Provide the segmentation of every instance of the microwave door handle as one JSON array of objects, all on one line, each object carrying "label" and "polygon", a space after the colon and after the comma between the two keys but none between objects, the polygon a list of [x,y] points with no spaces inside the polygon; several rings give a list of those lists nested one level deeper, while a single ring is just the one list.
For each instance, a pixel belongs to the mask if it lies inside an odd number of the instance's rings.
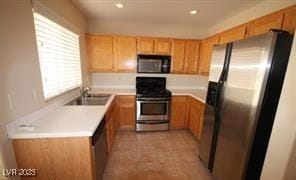
[{"label": "microwave door handle", "polygon": [[162,72],[162,66],[161,61],[159,64],[158,62],[155,66],[157,70],[157,72]]}]

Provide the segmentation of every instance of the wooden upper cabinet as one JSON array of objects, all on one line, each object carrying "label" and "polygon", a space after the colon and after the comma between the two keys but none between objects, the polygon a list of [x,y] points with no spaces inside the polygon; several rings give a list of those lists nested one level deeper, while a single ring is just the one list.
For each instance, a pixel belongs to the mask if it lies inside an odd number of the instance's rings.
[{"label": "wooden upper cabinet", "polygon": [[250,23],[248,33],[248,37],[250,37],[266,33],[270,31],[270,29],[280,29],[282,28],[283,14],[282,12],[278,12],[276,13],[275,13],[262,17],[251,22]]},{"label": "wooden upper cabinet", "polygon": [[88,61],[89,71],[94,72],[106,72],[113,71],[113,40],[112,36],[108,36],[92,35],[88,34],[87,37],[87,45]]},{"label": "wooden upper cabinet", "polygon": [[198,73],[198,65],[199,53],[200,41],[192,40],[187,40],[186,43],[185,61],[184,65],[184,69],[185,73],[191,74],[195,74]]},{"label": "wooden upper cabinet", "polygon": [[220,35],[216,35],[202,41],[201,44],[199,57],[198,72],[199,74],[204,75],[208,75],[209,73],[210,65],[211,61],[212,51],[214,45],[219,44]]},{"label": "wooden upper cabinet", "polygon": [[186,96],[173,96],[172,99],[171,115],[170,126],[171,129],[175,129],[186,128],[188,123],[187,120],[187,113],[188,97]]},{"label": "wooden upper cabinet", "polygon": [[137,40],[137,53],[140,54],[153,54],[154,52],[154,38],[140,37],[138,37]]},{"label": "wooden upper cabinet", "polygon": [[133,72],[135,71],[136,63],[136,39],[135,37],[123,36],[115,36],[114,39],[114,70],[118,72]]},{"label": "wooden upper cabinet", "polygon": [[240,40],[246,39],[245,38],[247,31],[248,24],[243,24],[243,25],[236,27],[226,31],[222,32],[220,36],[220,44],[225,44],[229,42]]},{"label": "wooden upper cabinet", "polygon": [[140,54],[149,54],[166,55],[170,55],[171,53],[171,39],[165,38],[161,38],[143,37],[138,37],[137,40],[137,53]]},{"label": "wooden upper cabinet", "polygon": [[282,29],[288,31],[293,34],[294,34],[296,26],[296,5],[294,6],[293,6],[285,10],[284,11],[284,17]]},{"label": "wooden upper cabinet", "polygon": [[178,39],[174,39],[172,42],[172,54],[171,65],[172,73],[184,73],[184,66],[185,54],[186,44],[186,40]]},{"label": "wooden upper cabinet", "polygon": [[165,38],[156,38],[155,41],[155,45],[154,54],[165,55],[170,55],[171,53],[171,39]]}]

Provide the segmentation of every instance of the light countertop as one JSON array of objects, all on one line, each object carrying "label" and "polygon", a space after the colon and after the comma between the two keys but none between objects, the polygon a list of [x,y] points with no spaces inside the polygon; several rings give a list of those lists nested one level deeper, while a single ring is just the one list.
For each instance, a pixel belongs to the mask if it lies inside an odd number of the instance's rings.
[{"label": "light countertop", "polygon": [[[88,137],[92,136],[94,132],[102,120],[109,107],[114,99],[115,95],[136,95],[136,89],[93,89],[90,93],[107,93],[112,95],[106,105],[102,106],[61,106],[51,111],[44,114],[39,118],[33,121],[29,121],[13,122],[7,125],[7,133],[9,139],[43,138],[70,137]],[[188,95],[193,97],[202,102],[205,102],[206,91],[197,89],[170,89],[173,95]],[[20,128],[21,125],[25,125],[30,127],[24,127]]]},{"label": "light countertop", "polygon": [[204,103],[205,103],[206,95],[207,91],[202,89],[170,89],[172,93],[172,95],[187,95],[192,97]]},{"label": "light countertop", "polygon": [[[206,90],[200,89],[174,89],[168,88],[172,93],[172,95],[186,95],[191,96],[196,99],[204,103],[205,103],[206,94]],[[136,89],[115,89],[109,88],[111,89],[105,88],[101,88],[99,89],[93,89],[92,88],[91,93],[110,93],[118,95],[135,95],[136,93]]]},{"label": "light countertop", "polygon": [[[45,114],[40,118],[32,122],[28,121],[17,122],[13,122],[7,125],[7,130],[8,138],[11,139],[37,138],[44,138],[67,137],[81,137],[92,136],[98,126],[102,120],[113,100],[115,96],[114,93],[110,98],[106,105],[102,106],[61,106],[50,112]],[[20,128],[20,125],[32,126],[32,128]]]}]

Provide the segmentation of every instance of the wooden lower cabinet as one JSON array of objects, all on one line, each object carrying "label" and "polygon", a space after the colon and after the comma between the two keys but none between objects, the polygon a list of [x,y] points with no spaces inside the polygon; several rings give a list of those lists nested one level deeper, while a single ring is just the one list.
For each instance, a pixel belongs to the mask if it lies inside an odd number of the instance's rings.
[{"label": "wooden lower cabinet", "polygon": [[180,129],[187,128],[187,120],[188,100],[187,102],[188,98],[187,96],[173,96],[172,99],[171,111],[170,128],[173,129]]},{"label": "wooden lower cabinet", "polygon": [[189,121],[189,130],[197,137],[198,137],[199,125],[200,109],[200,105],[198,101],[193,99],[194,98],[190,98],[190,102],[189,117],[188,115]]},{"label": "wooden lower cabinet", "polygon": [[[26,176],[26,179],[71,179],[75,180],[86,179],[95,179],[94,170],[93,153],[91,141],[91,137],[68,137],[66,138],[60,137],[58,138],[47,138],[25,139],[16,139],[12,141],[17,162],[19,169],[36,169],[37,176],[31,178]],[[108,156],[111,152],[113,143],[115,138],[117,127],[117,104],[116,97],[111,104],[105,115],[107,134],[107,148]],[[121,105],[125,106],[130,97],[123,97],[122,99],[124,103]]]},{"label": "wooden lower cabinet", "polygon": [[19,169],[36,169],[37,175],[31,178],[29,176],[23,179],[70,179],[75,180],[88,179],[90,180],[94,178],[92,151],[91,141],[90,137],[72,137],[70,138],[55,138],[21,139],[16,139],[12,141],[14,149],[16,159]]},{"label": "wooden lower cabinet", "polygon": [[190,104],[189,109],[188,122],[189,120],[189,126],[188,126],[190,131],[194,134],[194,136],[200,140],[202,128],[203,123],[203,119],[204,115],[203,116],[204,110],[204,104],[193,98],[190,98],[189,103]]},{"label": "wooden lower cabinet", "polygon": [[172,99],[171,112],[170,125],[170,129],[184,129],[188,128],[194,135],[196,138],[200,139],[202,130],[204,114],[204,110],[205,106],[204,103],[201,102],[190,96],[173,96]]},{"label": "wooden lower cabinet", "polygon": [[112,150],[112,146],[115,138],[117,128],[116,119],[116,100],[114,100],[111,105],[107,112],[105,118],[106,116],[106,120],[107,136],[107,150],[109,156]]},{"label": "wooden lower cabinet", "polygon": [[125,96],[118,96],[117,99],[118,112],[117,116],[119,124],[119,129],[126,130],[131,130],[135,129],[135,118],[136,114],[135,109],[136,109],[135,104],[136,104],[135,100],[135,96],[127,96],[123,95]]}]

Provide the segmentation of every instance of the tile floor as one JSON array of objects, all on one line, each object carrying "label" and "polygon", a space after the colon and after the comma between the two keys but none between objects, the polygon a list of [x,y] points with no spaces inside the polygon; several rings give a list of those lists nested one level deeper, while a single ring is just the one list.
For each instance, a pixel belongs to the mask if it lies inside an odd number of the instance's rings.
[{"label": "tile floor", "polygon": [[117,133],[113,146],[112,152],[109,158],[104,174],[104,180],[181,180],[212,180],[211,176],[203,165],[198,156],[198,149],[199,143],[189,131],[185,130],[172,130],[164,132],[151,132],[139,133],[128,131],[121,131]]}]

